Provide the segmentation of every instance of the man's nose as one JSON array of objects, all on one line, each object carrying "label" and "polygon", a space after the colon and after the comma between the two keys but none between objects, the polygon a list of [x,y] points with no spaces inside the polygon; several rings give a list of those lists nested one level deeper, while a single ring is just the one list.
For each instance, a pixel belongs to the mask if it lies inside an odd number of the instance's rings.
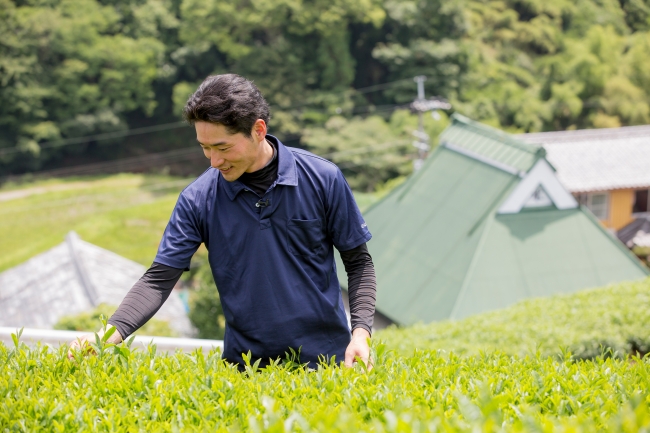
[{"label": "man's nose", "polygon": [[210,159],[211,161],[211,166],[215,168],[217,168],[221,166],[224,162],[224,158],[222,157],[218,151],[212,150],[211,151]]}]

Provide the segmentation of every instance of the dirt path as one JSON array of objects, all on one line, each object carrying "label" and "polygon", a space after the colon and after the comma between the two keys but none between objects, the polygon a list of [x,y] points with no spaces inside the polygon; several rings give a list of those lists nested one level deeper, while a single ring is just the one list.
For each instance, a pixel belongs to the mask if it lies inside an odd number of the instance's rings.
[{"label": "dirt path", "polygon": [[82,189],[88,187],[88,182],[71,182],[69,183],[59,184],[47,186],[22,189],[12,191],[0,192],[0,202],[8,201],[16,199],[28,197],[33,195],[42,194],[50,192],[74,189]]}]

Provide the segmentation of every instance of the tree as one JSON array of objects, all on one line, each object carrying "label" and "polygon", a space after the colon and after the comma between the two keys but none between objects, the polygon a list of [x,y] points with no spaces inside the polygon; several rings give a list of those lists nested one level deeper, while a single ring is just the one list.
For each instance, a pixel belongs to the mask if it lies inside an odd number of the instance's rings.
[{"label": "tree", "polygon": [[0,0],[3,18],[0,27],[0,100],[1,149],[13,148],[19,152],[0,152],[0,164],[36,170],[49,160],[59,158],[71,152],[83,152],[86,146],[41,148],[41,142],[104,132],[128,129],[125,119],[126,113],[139,109],[150,114],[156,106],[152,84],[159,74],[164,46],[160,41],[143,31],[137,36],[127,36],[122,18],[116,9],[91,0],[60,0],[47,3],[33,2],[20,7],[8,0]]},{"label": "tree", "polygon": [[[303,137],[303,142],[311,151],[324,156],[339,165],[352,188],[359,191],[372,191],[378,186],[393,178],[409,174],[412,170],[412,161],[415,153],[412,144],[415,138],[412,134],[417,128],[417,117],[404,110],[396,110],[387,122],[378,114],[366,118],[356,117],[349,120],[340,116],[334,116],[327,121],[324,127],[306,128]],[[425,128],[430,137],[435,139],[448,123],[446,115],[437,121],[427,114],[425,118]]]},{"label": "tree", "polygon": [[[350,140],[365,146],[372,122],[383,129],[376,119],[354,119],[361,113],[380,115],[385,123],[391,112],[412,101],[415,95],[414,75],[427,75],[426,94],[449,98],[455,110],[470,117],[513,132],[526,132],[637,124],[650,122],[650,7],[647,0],[506,0],[498,3],[479,0],[316,0],[311,2],[278,0],[257,1],[231,0],[82,0],[22,1],[0,0],[0,175],[37,170],[86,152],[109,159],[115,152],[91,142],[72,146],[52,147],[53,141],[173,121],[193,90],[209,74],[233,72],[253,79],[272,105],[271,132],[288,142],[305,144],[318,151],[333,147],[330,142]],[[357,160],[340,160],[348,175],[365,179],[351,182],[366,190],[386,176],[404,172],[399,166],[387,171],[372,164],[360,168]],[[377,85],[375,90],[358,92],[351,89]],[[389,133],[410,140],[400,132]],[[328,143],[315,144],[320,137]]]}]

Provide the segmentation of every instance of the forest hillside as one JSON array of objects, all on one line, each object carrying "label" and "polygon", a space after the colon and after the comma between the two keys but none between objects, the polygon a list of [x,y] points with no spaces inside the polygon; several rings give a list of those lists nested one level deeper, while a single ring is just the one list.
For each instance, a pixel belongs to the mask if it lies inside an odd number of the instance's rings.
[{"label": "forest hillside", "polygon": [[[405,155],[413,152],[409,133],[417,121],[405,108],[416,97],[413,75],[426,75],[426,96],[438,95],[451,101],[454,110],[484,123],[519,132],[608,127],[650,123],[650,3],[646,0],[316,0],[312,2],[279,0],[0,0],[0,177],[70,164],[78,154],[102,160],[161,148],[170,135],[164,132],[156,137],[158,147],[146,148],[152,138],[146,134],[123,138],[128,132],[150,127],[161,129],[181,128],[179,113],[190,92],[209,74],[235,72],[254,80],[272,104],[271,130],[289,145],[310,148],[324,154],[346,150],[345,146],[368,147],[367,143],[384,144],[389,154],[375,157],[384,171],[379,177],[362,176],[355,188],[368,190],[409,170]],[[377,171],[377,167],[351,163],[346,174]],[[183,135],[167,146],[187,146],[193,135],[186,126]],[[443,129],[445,116],[439,121],[426,117],[431,134]]]}]

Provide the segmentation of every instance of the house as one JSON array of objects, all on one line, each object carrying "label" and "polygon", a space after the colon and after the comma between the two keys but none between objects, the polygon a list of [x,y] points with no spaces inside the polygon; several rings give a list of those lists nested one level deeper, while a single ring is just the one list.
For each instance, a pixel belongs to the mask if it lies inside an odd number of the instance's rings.
[{"label": "house", "polygon": [[[641,279],[649,275],[649,270],[596,219],[559,181],[543,147],[527,143],[503,132],[455,114],[449,127],[441,134],[438,147],[427,159],[422,168],[365,213],[365,218],[374,238],[367,244],[375,265],[378,285],[376,327],[390,323],[407,324],[462,318],[486,311],[503,308],[523,299],[573,292],[625,280]],[[342,288],[346,289],[347,277],[339,260],[337,268]]]},{"label": "house", "polygon": [[[614,232],[623,231],[622,241],[630,247],[644,243],[643,239],[650,236],[650,231],[644,231],[650,221],[650,125],[642,126],[525,134],[517,137],[524,142],[540,144],[545,148],[549,162],[556,168],[558,178],[567,190],[582,204],[588,207],[604,226]],[[639,243],[634,241],[638,234]]]},{"label": "house", "polygon": [[[76,233],[70,232],[63,243],[15,267],[0,273],[0,327],[33,328],[51,329],[62,316],[72,315],[91,310],[102,303],[118,305],[133,285],[146,271],[145,267],[104,249],[81,240]],[[193,328],[187,316],[185,306],[175,289],[155,317],[169,322],[170,327],[181,336],[193,336]]]}]

